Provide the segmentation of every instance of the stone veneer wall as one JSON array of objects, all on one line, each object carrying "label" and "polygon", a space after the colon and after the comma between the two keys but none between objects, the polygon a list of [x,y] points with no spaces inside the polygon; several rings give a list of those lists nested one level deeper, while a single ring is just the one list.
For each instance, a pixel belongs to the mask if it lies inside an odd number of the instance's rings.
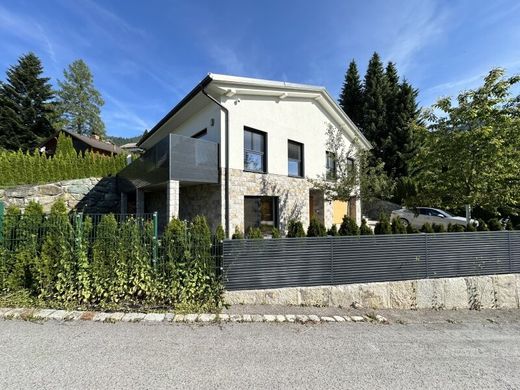
[{"label": "stone veneer wall", "polygon": [[219,224],[224,227],[223,212],[223,198],[220,184],[204,184],[202,185],[196,185],[180,187],[179,206],[179,215],[180,219],[192,220],[197,215],[205,215],[211,230],[214,231]]},{"label": "stone veneer wall", "polygon": [[[290,219],[295,219],[300,220],[306,229],[309,223],[309,190],[313,187],[305,178],[293,178],[281,175],[269,174],[258,174],[235,169],[230,169],[229,177],[230,183],[230,231],[233,232],[237,225],[242,232],[244,228],[244,196],[276,196],[279,200],[280,231],[285,232],[287,223]],[[327,228],[331,226],[332,222],[332,205],[327,201],[324,206],[325,210],[325,224]]]},{"label": "stone veneer wall", "polygon": [[225,302],[229,304],[257,304],[280,305],[324,306],[347,308],[351,306],[360,306],[364,308],[379,309],[485,309],[516,309],[520,307],[520,274],[499,275],[416,280],[313,287],[301,287],[274,289],[238,291],[229,291],[225,293]]},{"label": "stone veneer wall", "polygon": [[120,209],[120,196],[117,190],[117,184],[115,176],[105,178],[89,178],[63,181],[52,183],[37,185],[26,185],[5,189],[0,189],[0,201],[4,202],[6,206],[13,205],[23,210],[31,200],[39,202],[43,207],[45,212],[49,212],[52,204],[61,198],[65,201],[66,205],[69,210],[75,209],[81,211],[91,213],[108,213],[110,212],[119,213]]}]

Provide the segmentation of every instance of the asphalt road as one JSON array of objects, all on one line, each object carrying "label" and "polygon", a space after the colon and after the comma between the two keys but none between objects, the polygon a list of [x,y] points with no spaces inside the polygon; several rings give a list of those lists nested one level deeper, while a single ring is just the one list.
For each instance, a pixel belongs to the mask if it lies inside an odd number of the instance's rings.
[{"label": "asphalt road", "polygon": [[409,389],[428,388],[520,388],[520,324],[450,323],[392,325],[358,324],[323,324],[315,325],[255,323],[251,324],[191,325],[72,322],[68,323],[49,322],[42,324],[12,320],[0,321],[0,389],[99,388],[352,388],[360,389],[389,388]]}]

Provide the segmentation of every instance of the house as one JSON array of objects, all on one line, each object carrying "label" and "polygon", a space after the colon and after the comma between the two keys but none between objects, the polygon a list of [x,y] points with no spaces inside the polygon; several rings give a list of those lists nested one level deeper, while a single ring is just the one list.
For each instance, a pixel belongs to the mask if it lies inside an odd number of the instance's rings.
[{"label": "house", "polygon": [[89,136],[79,134],[68,130],[62,129],[57,132],[52,136],[47,139],[38,146],[40,152],[44,152],[49,156],[53,156],[56,150],[57,141],[60,134],[64,134],[72,138],[73,148],[78,152],[84,153],[88,151],[94,152],[99,154],[108,155],[118,154],[121,153],[121,149],[117,146],[109,142],[101,141],[98,136],[89,137]]},{"label": "house", "polygon": [[347,146],[354,142],[362,148],[369,148],[370,144],[323,87],[214,74],[209,74],[138,142],[137,146],[145,151],[143,155],[119,173],[122,212],[144,213],[158,211],[161,225],[173,217],[189,220],[198,214],[205,215],[213,229],[221,223],[229,237],[237,226],[242,232],[254,225],[268,231],[274,226],[284,232],[289,219],[299,219],[306,227],[311,217],[316,217],[328,227],[333,223],[339,223],[344,214],[349,214],[360,222],[360,200],[354,197],[348,202],[325,202],[323,193],[316,191],[307,179],[321,177],[327,169],[326,128],[331,125],[341,130]]}]

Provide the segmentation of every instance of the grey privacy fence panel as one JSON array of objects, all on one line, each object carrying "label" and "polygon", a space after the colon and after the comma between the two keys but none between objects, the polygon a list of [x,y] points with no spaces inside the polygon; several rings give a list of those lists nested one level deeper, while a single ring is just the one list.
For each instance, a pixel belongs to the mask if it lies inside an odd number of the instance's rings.
[{"label": "grey privacy fence panel", "polygon": [[368,236],[346,237],[297,238],[265,240],[225,240],[223,246],[223,272],[225,287],[230,290],[274,288],[391,281],[415,279],[449,277],[520,272],[520,232],[487,232]]}]

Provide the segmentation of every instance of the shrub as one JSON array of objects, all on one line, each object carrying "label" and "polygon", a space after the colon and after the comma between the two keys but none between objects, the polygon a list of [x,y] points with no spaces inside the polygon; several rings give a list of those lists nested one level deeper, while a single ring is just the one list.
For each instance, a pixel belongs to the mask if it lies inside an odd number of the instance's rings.
[{"label": "shrub", "polygon": [[235,230],[232,236],[232,239],[243,239],[244,237],[243,233],[242,232],[238,226],[237,227],[236,225]]},{"label": "shrub", "polygon": [[332,236],[338,236],[338,232],[337,228],[335,224],[334,223],[328,231],[327,230],[327,235]]},{"label": "shrub", "polygon": [[397,217],[398,218],[393,218],[391,224],[392,234],[406,234],[406,227],[403,223],[401,219]]},{"label": "shrub", "polygon": [[434,233],[433,226],[432,228],[431,224],[427,222],[421,227],[420,231],[424,233]]},{"label": "shrub", "polygon": [[495,218],[488,220],[488,229],[491,231],[499,231],[503,230],[503,226],[501,222],[496,218]]},{"label": "shrub", "polygon": [[489,229],[486,223],[482,219],[478,219],[477,221],[478,223],[477,227],[477,231],[488,231]]},{"label": "shrub", "polygon": [[410,224],[409,223],[406,227],[406,230],[407,234],[416,234],[420,232],[419,229],[418,229]]},{"label": "shrub", "polygon": [[311,217],[310,223],[307,230],[307,237],[319,237],[326,236],[327,232],[325,227],[317,218],[313,217],[312,219]]},{"label": "shrub", "polygon": [[72,141],[70,137],[60,134],[55,155],[51,158],[42,153],[36,152],[32,153],[28,152],[24,153],[20,151],[16,152],[0,150],[0,186],[13,186],[23,184],[34,184],[89,177],[101,177],[115,174],[126,166],[126,157],[124,153],[117,155],[107,156],[91,152],[77,154],[72,145]]},{"label": "shrub", "polygon": [[293,220],[289,220],[287,227],[287,237],[291,238],[300,237],[305,237],[305,232],[302,223],[299,221]]},{"label": "shrub", "polygon": [[377,235],[386,234],[392,234],[392,228],[388,218],[385,214],[381,214],[380,219],[376,224],[374,229],[374,233]]},{"label": "shrub", "polygon": [[342,222],[339,229],[339,235],[342,236],[350,236],[359,235],[360,233],[359,228],[357,225],[356,221],[352,218],[345,215],[342,220]]},{"label": "shrub", "polygon": [[223,241],[225,238],[225,232],[222,226],[223,225],[218,225],[215,232],[215,240],[221,242],[219,241]]},{"label": "shrub", "polygon": [[456,224],[450,224],[449,228],[448,229],[449,232],[464,232],[466,231],[466,227],[462,226],[464,225]]},{"label": "shrub", "polygon": [[508,219],[505,226],[505,230],[511,231],[512,229],[513,231],[513,224],[511,220],[509,219]]},{"label": "shrub", "polygon": [[250,227],[248,230],[247,234],[247,238],[252,239],[263,239],[263,234],[260,228],[256,227]]},{"label": "shrub", "polygon": [[271,238],[276,239],[281,238],[281,234],[279,229],[275,227],[273,227],[271,231]]},{"label": "shrub", "polygon": [[366,219],[363,218],[362,221],[360,228],[360,234],[363,235],[373,235],[374,233],[372,229],[368,225]]},{"label": "shrub", "polygon": [[433,231],[436,233],[443,233],[447,231],[446,227],[442,224],[434,224],[436,223],[432,224]]},{"label": "shrub", "polygon": [[475,223],[471,223],[469,224],[465,227],[465,231],[468,232],[473,232],[477,231],[477,228]]}]

